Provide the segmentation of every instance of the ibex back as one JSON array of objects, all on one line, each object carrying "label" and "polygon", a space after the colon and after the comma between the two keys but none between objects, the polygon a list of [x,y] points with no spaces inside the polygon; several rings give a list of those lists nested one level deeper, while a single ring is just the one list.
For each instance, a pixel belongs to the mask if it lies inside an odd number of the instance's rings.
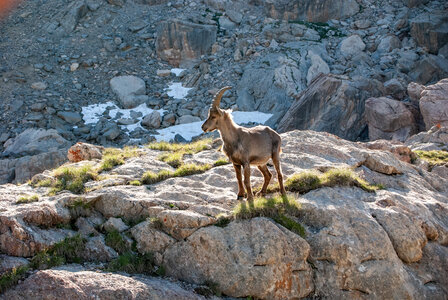
[{"label": "ibex back", "polygon": [[[283,177],[280,164],[281,142],[281,138],[279,134],[270,128],[265,126],[258,126],[251,128],[242,127],[234,123],[230,113],[219,108],[220,101],[225,91],[232,88],[228,86],[219,90],[214,97],[212,104],[209,110],[209,114],[207,119],[202,126],[203,132],[209,132],[215,130],[219,130],[223,143],[223,150],[233,164],[235,170],[238,183],[238,199],[242,199],[245,194],[245,186],[247,194],[247,200],[253,200],[253,195],[250,182],[250,165],[256,165],[264,177],[264,183],[259,195],[265,196],[266,190],[272,177],[272,175],[267,166],[267,162],[271,159],[277,172],[279,186],[282,196],[286,194],[283,184]],[[242,178],[242,167],[244,172],[244,186]]]}]

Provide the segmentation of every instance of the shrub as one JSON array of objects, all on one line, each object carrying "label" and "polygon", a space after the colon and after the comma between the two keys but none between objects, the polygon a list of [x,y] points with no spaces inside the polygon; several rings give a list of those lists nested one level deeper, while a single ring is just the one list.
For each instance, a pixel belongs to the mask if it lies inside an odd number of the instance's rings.
[{"label": "shrub", "polygon": [[107,268],[110,271],[115,272],[120,271],[125,272],[130,274],[134,274],[136,273],[141,274],[154,275],[155,268],[153,254],[149,253],[141,255],[134,253],[130,252],[126,252],[110,262]]},{"label": "shrub", "polygon": [[25,277],[26,273],[29,269],[29,267],[27,266],[20,266],[20,267],[12,269],[11,271],[5,273],[0,276],[0,294],[4,292],[7,289],[17,284],[19,280],[23,279]]},{"label": "shrub", "polygon": [[55,244],[48,249],[40,252],[32,258],[30,266],[34,269],[44,269],[68,263],[79,263],[82,261],[80,255],[85,248],[86,240],[78,234],[72,237],[67,237],[62,241]]},{"label": "shrub", "polygon": [[130,251],[130,249],[128,245],[125,241],[122,235],[116,230],[111,230],[113,231],[108,232],[105,237],[105,241],[106,245],[112,248],[120,254],[124,254],[125,252]]}]

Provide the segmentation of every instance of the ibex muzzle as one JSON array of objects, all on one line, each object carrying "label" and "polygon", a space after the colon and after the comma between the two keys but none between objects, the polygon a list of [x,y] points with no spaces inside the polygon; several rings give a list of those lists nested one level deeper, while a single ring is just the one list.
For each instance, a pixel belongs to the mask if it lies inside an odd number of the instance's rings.
[{"label": "ibex muzzle", "polygon": [[[209,132],[215,130],[219,130],[223,143],[223,148],[224,152],[233,164],[235,170],[238,183],[238,200],[244,197],[246,188],[248,201],[253,200],[253,195],[250,182],[250,165],[256,165],[264,177],[264,183],[259,194],[264,195],[271,179],[272,175],[267,166],[267,162],[271,159],[277,172],[278,180],[282,195],[286,194],[283,184],[283,177],[280,164],[281,138],[279,134],[270,128],[265,126],[258,126],[251,128],[247,128],[239,126],[233,121],[230,113],[219,108],[220,101],[225,91],[232,87],[226,86],[218,91],[214,97],[212,104],[209,110],[209,114],[207,119],[202,126],[203,132]],[[242,177],[242,168],[244,173],[244,187]]]}]

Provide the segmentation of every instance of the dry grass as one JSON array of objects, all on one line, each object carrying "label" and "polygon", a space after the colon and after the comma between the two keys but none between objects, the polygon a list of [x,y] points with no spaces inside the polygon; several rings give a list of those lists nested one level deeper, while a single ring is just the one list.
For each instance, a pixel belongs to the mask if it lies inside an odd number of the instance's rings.
[{"label": "dry grass", "polygon": [[141,182],[144,184],[151,184],[156,183],[169,178],[176,177],[188,176],[190,175],[203,173],[211,168],[209,164],[202,165],[190,164],[182,165],[174,171],[162,170],[157,173],[150,171],[145,172],[142,177]]},{"label": "dry grass", "polygon": [[417,151],[414,151],[419,158],[428,162],[431,168],[432,167],[439,165],[447,164],[448,162],[448,151],[437,150],[427,151],[419,150],[415,150]]}]

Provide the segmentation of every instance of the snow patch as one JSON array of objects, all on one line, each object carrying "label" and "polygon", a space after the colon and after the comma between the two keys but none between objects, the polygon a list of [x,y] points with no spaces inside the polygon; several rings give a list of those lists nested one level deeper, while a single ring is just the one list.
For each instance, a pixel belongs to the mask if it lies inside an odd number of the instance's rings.
[{"label": "snow patch", "polygon": [[[168,141],[173,140],[176,134],[180,134],[184,138],[189,141],[194,137],[199,135],[203,132],[201,128],[203,121],[190,123],[171,126],[157,131],[159,133],[155,137],[157,141]],[[233,120],[238,124],[244,124],[252,122],[256,123],[263,124],[273,115],[269,114],[255,111],[251,112],[245,112],[237,111],[232,113]]]},{"label": "snow patch", "polygon": [[[98,104],[93,104],[82,108],[83,119],[85,124],[96,124],[103,115],[107,108],[110,108],[109,112],[109,116],[114,120],[120,112],[121,114],[119,118],[131,118],[131,111],[142,113],[142,117],[136,118],[138,120],[136,123],[128,125],[118,125],[122,129],[127,129],[130,133],[138,128],[142,128],[141,123],[142,118],[148,114],[154,111],[154,110],[146,106],[146,104],[144,103],[134,108],[130,109],[122,109],[112,102],[108,102],[104,103]],[[162,115],[167,111],[159,108],[158,112]]]},{"label": "snow patch", "polygon": [[178,77],[185,69],[178,68],[174,68],[170,70],[171,72],[172,73],[176,75]]},{"label": "snow patch", "polygon": [[83,116],[84,123],[87,124],[97,123],[107,107],[116,107],[116,105],[112,102],[105,102],[107,103],[94,104],[84,107],[82,107],[82,111],[81,112]]},{"label": "snow patch", "polygon": [[187,95],[189,90],[191,90],[191,88],[187,88],[183,87],[181,82],[174,82],[176,83],[171,83],[165,90],[167,91],[167,95],[176,99],[184,99]]}]

